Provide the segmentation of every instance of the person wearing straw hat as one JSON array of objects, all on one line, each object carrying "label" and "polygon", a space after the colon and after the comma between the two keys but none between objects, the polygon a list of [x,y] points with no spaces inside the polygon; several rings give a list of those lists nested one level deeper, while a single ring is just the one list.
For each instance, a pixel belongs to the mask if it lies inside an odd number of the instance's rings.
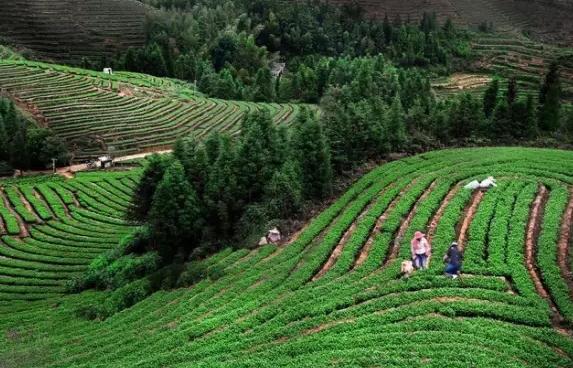
[{"label": "person wearing straw hat", "polygon": [[414,265],[415,269],[426,269],[428,265],[428,259],[431,253],[431,246],[426,238],[425,234],[419,231],[416,231],[412,240],[411,241],[411,252]]}]

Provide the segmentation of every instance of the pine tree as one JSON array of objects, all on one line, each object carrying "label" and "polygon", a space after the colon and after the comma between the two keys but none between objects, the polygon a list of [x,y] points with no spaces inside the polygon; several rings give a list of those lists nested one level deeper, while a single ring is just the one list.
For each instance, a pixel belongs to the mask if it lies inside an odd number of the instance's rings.
[{"label": "pine tree", "polygon": [[307,111],[300,114],[295,123],[295,130],[293,134],[291,146],[294,159],[300,167],[304,193],[306,198],[325,198],[331,194],[332,184],[332,171],[329,147],[321,125],[314,116]]},{"label": "pine tree", "polygon": [[509,107],[511,108],[512,104],[516,101],[517,93],[517,81],[515,77],[513,77],[508,80],[508,87],[506,95],[506,100]]},{"label": "pine tree", "polygon": [[388,125],[387,129],[387,133],[389,138],[389,142],[393,150],[398,151],[403,149],[407,141],[406,125],[405,120],[405,115],[400,98],[396,97],[393,102],[388,111],[386,120]]},{"label": "pine tree", "polygon": [[271,180],[265,187],[265,196],[267,199],[267,204],[268,210],[271,216],[284,219],[288,218],[301,211],[303,203],[303,190],[300,169],[295,161],[289,160],[284,163],[280,170],[275,172]]},{"label": "pine tree", "polygon": [[30,159],[29,154],[27,148],[28,148],[27,139],[27,130],[25,125],[20,125],[17,129],[11,141],[9,151],[10,158],[10,162],[11,166],[17,169],[24,170],[29,169]]},{"label": "pine tree", "polygon": [[556,63],[552,63],[549,68],[539,94],[539,127],[545,131],[554,131],[559,128],[560,119],[561,89],[558,69],[558,65]]},{"label": "pine tree", "polygon": [[510,108],[507,102],[502,100],[498,104],[495,109],[492,116],[492,129],[491,133],[492,138],[496,138],[501,139],[509,137],[512,133],[512,122],[510,118]]},{"label": "pine tree", "polygon": [[254,100],[262,102],[270,102],[275,100],[274,86],[270,69],[267,67],[259,69],[256,75],[254,87],[255,87]]},{"label": "pine tree", "polygon": [[200,212],[199,201],[194,190],[186,178],[183,166],[179,161],[175,160],[166,171],[155,192],[149,215],[149,222],[155,242],[155,248],[163,258],[168,261],[173,259],[181,249],[188,255],[197,245],[197,235],[200,228]]},{"label": "pine tree", "polygon": [[154,194],[159,183],[163,178],[168,162],[162,156],[155,154],[148,158],[148,162],[141,178],[134,192],[130,207],[128,209],[127,216],[128,220],[140,223],[145,222],[148,218],[148,214],[152,204]]},{"label": "pine tree", "polygon": [[220,144],[219,156],[210,170],[205,187],[205,206],[208,214],[207,221],[207,226],[212,227],[212,237],[219,240],[228,239],[232,234],[233,226],[236,222],[239,215],[242,204],[238,194],[238,181],[235,164],[236,156],[233,146],[233,142],[229,136],[222,136]]},{"label": "pine tree", "polygon": [[0,113],[0,161],[8,161],[9,159],[9,140],[5,126],[3,117]]},{"label": "pine tree", "polygon": [[281,165],[279,152],[279,148],[277,144],[277,132],[269,112],[265,110],[246,115],[242,124],[237,157],[237,164],[238,176],[245,201],[249,202],[254,202],[260,200],[263,192],[263,187],[271,178],[275,170]]},{"label": "pine tree", "polygon": [[490,84],[484,94],[483,101],[483,108],[485,115],[488,119],[491,115],[497,104],[497,100],[499,91],[499,79],[494,79]]}]

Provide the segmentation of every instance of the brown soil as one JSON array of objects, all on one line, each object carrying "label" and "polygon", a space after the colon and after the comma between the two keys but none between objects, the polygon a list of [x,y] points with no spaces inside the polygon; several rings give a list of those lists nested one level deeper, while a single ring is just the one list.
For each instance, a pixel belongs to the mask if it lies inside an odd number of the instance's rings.
[{"label": "brown soil", "polygon": [[384,263],[384,267],[385,266],[395,259],[399,253],[400,243],[410,225],[411,222],[417,211],[418,206],[428,197],[435,186],[437,182],[435,180],[423,193],[414,205],[414,206],[410,211],[407,217],[403,220],[399,229],[395,237],[394,241],[387,257]]},{"label": "brown soil", "polygon": [[357,226],[357,221],[355,220],[352,224],[347,230],[331,254],[328,260],[324,264],[317,274],[313,275],[312,281],[315,281],[323,276],[335,263],[338,258],[342,252],[347,242],[351,236],[354,232]]},{"label": "brown soil", "polygon": [[[374,197],[371,201],[354,221],[344,234],[335,248],[327,261],[319,271],[313,276],[312,281],[315,281],[321,277],[333,266],[340,255],[351,236],[355,231],[358,223],[370,210],[374,204],[376,200]],[[390,186],[388,186],[381,191],[378,196],[382,195],[387,191]]]},{"label": "brown soil", "polygon": [[438,225],[444,213],[446,208],[449,204],[453,198],[458,192],[462,185],[463,184],[459,183],[452,187],[443,200],[440,206],[434,215],[428,227],[427,232],[427,238],[430,243],[435,233]]},{"label": "brown soil", "polygon": [[48,120],[42,113],[40,109],[36,105],[29,101],[26,101],[4,90],[1,95],[6,97],[13,101],[18,108],[26,115],[27,115],[37,122],[38,126],[45,128],[49,128]]},{"label": "brown soil", "polygon": [[[463,183],[459,183],[452,187],[444,198],[440,206],[436,212],[431,220],[426,232],[428,241],[431,244],[432,239],[435,234],[438,225],[447,207],[453,198],[459,191]],[[428,268],[432,257],[431,253],[428,259]]]},{"label": "brown soil", "polygon": [[3,221],[3,220],[0,216],[0,234],[5,234],[6,232]]},{"label": "brown soil", "polygon": [[409,189],[413,183],[412,182],[400,191],[400,193],[393,200],[388,207],[384,212],[378,219],[366,242],[360,251],[358,256],[355,261],[355,264],[353,265],[353,269],[357,268],[365,262],[374,242],[376,234],[379,233],[382,226],[399,201],[403,196]]},{"label": "brown soil", "polygon": [[573,298],[573,274],[568,261],[571,241],[571,234],[573,218],[573,188],[570,191],[570,199],[563,218],[558,246],[558,264],[564,279],[568,286],[571,297]]},{"label": "brown soil", "polygon": [[55,214],[52,210],[49,205],[44,199],[41,195],[37,190],[33,189],[33,194],[37,199],[43,203],[45,207],[52,216],[54,218],[56,218]]},{"label": "brown soil", "polygon": [[343,319],[322,324],[310,329],[306,330],[301,333],[303,335],[308,335],[321,332],[322,331],[334,326],[347,323],[352,323],[356,320],[352,319]]},{"label": "brown soil", "polygon": [[549,295],[542,283],[539,273],[535,266],[535,250],[542,220],[543,207],[548,197],[548,192],[545,186],[540,186],[538,193],[532,205],[530,215],[529,222],[527,226],[526,244],[525,246],[526,266],[534,283],[536,290],[541,297],[548,299]]},{"label": "brown soil", "polygon": [[42,222],[40,218],[33,207],[31,205],[27,199],[25,197],[20,191],[18,191],[18,195],[22,203],[27,210],[36,218],[36,222],[38,223]]},{"label": "brown soil", "polygon": [[469,227],[471,223],[479,205],[486,191],[478,190],[473,194],[470,206],[466,209],[463,221],[458,232],[458,240],[457,240],[459,248],[463,251]]}]

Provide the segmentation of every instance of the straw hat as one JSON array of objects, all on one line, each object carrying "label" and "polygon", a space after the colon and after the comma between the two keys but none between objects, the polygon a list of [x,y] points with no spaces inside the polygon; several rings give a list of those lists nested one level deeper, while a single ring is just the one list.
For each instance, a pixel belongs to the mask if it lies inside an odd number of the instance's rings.
[{"label": "straw hat", "polygon": [[416,231],[414,237],[417,241],[418,240],[424,237],[425,235],[424,233],[420,231]]}]

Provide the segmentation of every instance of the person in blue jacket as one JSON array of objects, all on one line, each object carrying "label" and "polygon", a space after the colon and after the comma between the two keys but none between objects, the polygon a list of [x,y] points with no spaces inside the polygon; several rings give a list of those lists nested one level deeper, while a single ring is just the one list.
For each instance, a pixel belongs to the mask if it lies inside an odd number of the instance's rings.
[{"label": "person in blue jacket", "polygon": [[452,242],[444,258],[444,262],[446,263],[445,271],[445,275],[454,279],[458,277],[460,273],[462,265],[463,255],[461,250],[460,250],[457,242]]}]

